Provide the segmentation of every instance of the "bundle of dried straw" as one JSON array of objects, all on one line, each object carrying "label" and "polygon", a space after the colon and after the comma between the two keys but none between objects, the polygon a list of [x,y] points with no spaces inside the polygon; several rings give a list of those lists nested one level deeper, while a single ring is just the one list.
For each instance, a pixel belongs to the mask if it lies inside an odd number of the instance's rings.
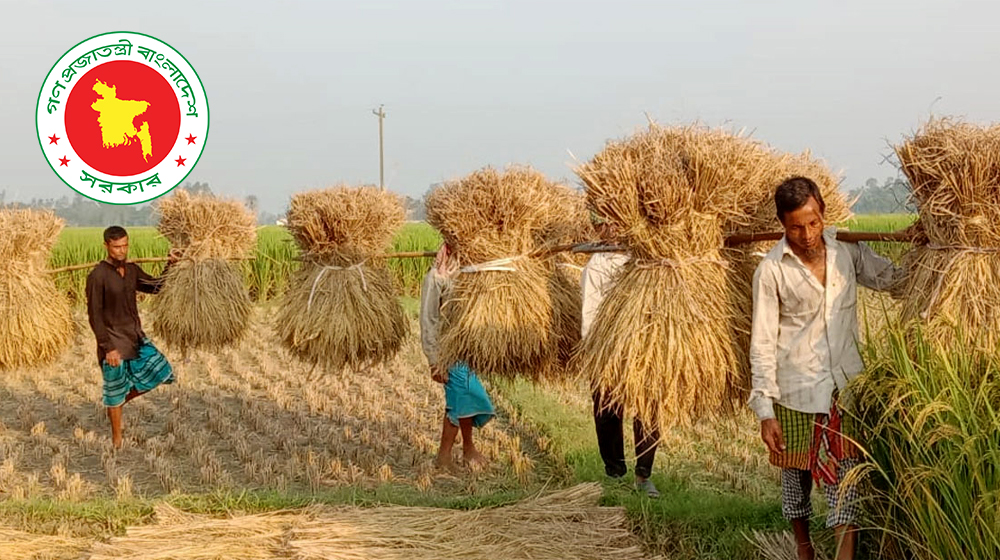
[{"label": "bundle of dried straw", "polygon": [[774,188],[792,175],[805,174],[820,183],[827,199],[827,220],[836,220],[846,214],[846,205],[836,190],[836,178],[810,157],[782,154],[742,135],[695,126],[666,128],[651,124],[650,128],[622,141],[614,141],[576,171],[585,184],[590,208],[614,227],[631,256],[617,284],[601,304],[594,325],[581,345],[579,367],[596,389],[606,393],[609,405],[617,404],[649,425],[672,426],[733,412],[750,388],[747,355],[749,343],[750,279],[759,257],[753,254],[764,247],[751,247],[723,250],[723,235],[774,230],[777,224],[773,201]]},{"label": "bundle of dried straw", "polygon": [[175,195],[161,200],[155,207],[159,216],[158,231],[171,242],[172,249],[180,251],[180,260],[167,271],[164,286],[152,303],[154,330],[167,344],[181,348],[217,348],[236,342],[246,330],[252,309],[252,304],[237,259],[245,257],[256,248],[256,217],[239,201],[223,200],[210,195],[192,195],[181,189]]},{"label": "bundle of dried straw", "polygon": [[949,119],[934,119],[895,149],[903,170],[910,183],[919,211],[918,227],[924,238],[905,259],[912,264],[902,312],[902,320],[924,322],[928,340],[948,347],[961,337],[964,348],[993,354],[1000,343],[1000,125],[983,127]]},{"label": "bundle of dried straw", "polygon": [[355,187],[340,186],[323,190],[300,193],[293,196],[288,216],[288,227],[301,248],[303,264],[290,283],[277,318],[277,325],[286,346],[303,360],[336,369],[346,366],[361,367],[386,361],[395,356],[408,332],[409,325],[398,299],[394,282],[381,256],[391,245],[394,233],[402,225],[405,215],[399,197],[373,186]]},{"label": "bundle of dried straw", "polygon": [[481,375],[506,377],[523,376],[536,381],[558,370],[558,356],[574,344],[572,329],[579,330],[579,290],[569,289],[566,281],[556,276],[553,259],[544,251],[566,233],[568,226],[561,221],[571,209],[572,195],[529,167],[511,167],[502,172],[488,167],[437,188],[427,196],[428,221],[438,229],[462,265],[443,305],[442,358],[447,363],[464,362]]},{"label": "bundle of dried straw", "polygon": [[72,334],[73,326],[69,301],[64,294],[59,292],[52,277],[46,273],[47,260],[63,226],[63,221],[48,211],[0,209],[0,259],[4,264],[0,269],[0,369],[40,364],[52,359],[65,348]]},{"label": "bundle of dried straw", "polygon": [[[552,298],[554,333],[557,337],[557,367],[553,371],[562,373],[566,379],[573,376],[570,363],[581,338],[581,275],[589,255],[569,252],[558,252],[551,257],[552,272],[549,289]],[[597,235],[591,223],[584,193],[561,184],[552,184],[555,195],[554,207],[550,217],[552,221],[540,241],[540,247],[563,246],[595,241]]]}]

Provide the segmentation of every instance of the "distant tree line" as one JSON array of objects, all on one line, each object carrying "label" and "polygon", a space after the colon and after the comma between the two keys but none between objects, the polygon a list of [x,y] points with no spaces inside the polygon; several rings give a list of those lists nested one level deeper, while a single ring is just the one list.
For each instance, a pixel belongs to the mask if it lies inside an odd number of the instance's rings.
[{"label": "distant tree line", "polygon": [[896,177],[888,177],[881,184],[874,178],[868,178],[863,187],[848,192],[848,201],[855,201],[851,211],[856,214],[881,214],[904,213],[916,213],[917,209],[912,198],[912,192],[909,184],[904,178]]},{"label": "distant tree line", "polygon": [[[104,226],[112,224],[126,226],[156,226],[156,220],[152,203],[133,205],[116,205],[100,203],[75,193],[57,198],[33,198],[27,202],[6,202],[6,191],[0,191],[0,208],[22,208],[51,209],[71,227]],[[244,201],[250,209],[256,213],[260,224],[273,224],[278,219],[277,215],[259,211],[256,196],[250,195]],[[207,183],[196,182],[177,187],[195,194],[211,194],[212,190]]]},{"label": "distant tree line", "polygon": [[[101,226],[112,224],[127,226],[151,226],[156,224],[152,204],[121,206],[99,203],[74,193],[58,198],[34,198],[25,203],[6,201],[6,191],[0,191],[0,208],[9,207],[47,208],[53,210],[71,226]],[[854,201],[853,212],[859,214],[915,213],[917,207],[912,203],[910,187],[906,180],[898,177],[888,177],[881,184],[874,178],[869,178],[861,188],[848,191],[848,201]],[[284,212],[277,214],[260,209],[258,196],[250,195],[243,199],[248,208],[257,215],[259,225],[274,224],[284,217]],[[402,197],[407,221],[426,221],[425,196],[420,198]],[[195,194],[212,194],[209,183],[196,182],[177,187]]]},{"label": "distant tree line", "polygon": [[[6,201],[7,195],[6,190],[0,190],[0,208],[22,208],[51,209],[66,222],[67,226],[77,227],[117,225],[128,226],[156,226],[156,218],[151,203],[132,205],[115,205],[100,203],[82,196],[74,192],[58,198],[33,198],[28,202]],[[244,198],[244,203],[257,217],[258,225],[273,225],[283,218],[285,212],[278,214],[262,210],[259,206],[259,198],[255,195],[250,195]],[[423,200],[405,196],[403,200],[407,220],[423,221],[426,217]],[[193,194],[213,194],[209,184],[200,182],[188,183],[177,188],[186,190]]]}]

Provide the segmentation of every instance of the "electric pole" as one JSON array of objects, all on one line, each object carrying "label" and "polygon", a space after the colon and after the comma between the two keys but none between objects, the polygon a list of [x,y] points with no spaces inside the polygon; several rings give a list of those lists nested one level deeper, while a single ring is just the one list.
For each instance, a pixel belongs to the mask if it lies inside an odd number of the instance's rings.
[{"label": "electric pole", "polygon": [[383,121],[386,115],[386,114],[383,110],[384,105],[380,104],[379,110],[372,110],[372,113],[379,117],[379,168],[380,184],[379,182],[380,189],[384,189],[384,167],[383,144]]}]

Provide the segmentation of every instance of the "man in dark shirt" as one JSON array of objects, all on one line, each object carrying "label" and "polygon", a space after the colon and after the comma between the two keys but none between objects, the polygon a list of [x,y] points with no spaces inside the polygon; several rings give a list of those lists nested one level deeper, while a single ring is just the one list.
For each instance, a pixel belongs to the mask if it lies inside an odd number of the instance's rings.
[{"label": "man in dark shirt", "polygon": [[[164,356],[152,345],[142,329],[136,301],[136,292],[159,293],[163,278],[155,278],[147,274],[136,264],[127,262],[128,248],[128,236],[126,230],[118,225],[105,229],[104,240],[108,257],[96,265],[88,276],[86,288],[89,321],[97,341],[97,354],[103,377],[103,401],[111,424],[113,444],[116,448],[122,446],[122,407],[125,403],[163,383],[173,383],[172,368]],[[167,265],[168,269],[178,258],[173,251]]]}]

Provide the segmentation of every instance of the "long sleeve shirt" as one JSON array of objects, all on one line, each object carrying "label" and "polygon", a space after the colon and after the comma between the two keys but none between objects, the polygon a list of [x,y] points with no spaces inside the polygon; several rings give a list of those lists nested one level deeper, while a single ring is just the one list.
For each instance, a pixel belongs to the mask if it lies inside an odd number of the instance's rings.
[{"label": "long sleeve shirt", "polygon": [[117,350],[123,359],[136,358],[139,344],[145,336],[141,324],[136,301],[136,292],[158,293],[162,285],[162,277],[155,278],[146,273],[135,263],[126,263],[124,278],[112,264],[105,260],[97,264],[87,277],[86,292],[89,322],[97,341],[98,364],[102,363],[110,351]]},{"label": "long sleeve shirt", "polygon": [[431,366],[439,365],[441,306],[445,297],[445,293],[450,284],[450,278],[437,272],[434,267],[425,276],[421,289],[420,312],[419,318],[422,350]]},{"label": "long sleeve shirt", "polygon": [[628,261],[628,255],[608,252],[609,253],[596,253],[591,256],[583,270],[581,278],[582,308],[581,334],[585,338],[595,318],[600,304],[614,285],[623,265]]},{"label": "long sleeve shirt", "polygon": [[862,243],[854,244],[837,241],[834,228],[824,231],[826,247],[826,285],[821,284],[816,277],[794,253],[784,238],[767,254],[756,270],[753,279],[753,303],[750,357],[752,388],[748,403],[760,420],[774,418],[773,404],[777,403],[792,410],[810,413],[829,413],[834,391],[839,390],[845,406],[851,398],[845,390],[847,383],[864,368],[858,348],[857,284],[879,291],[889,291],[905,280],[906,273]]}]

